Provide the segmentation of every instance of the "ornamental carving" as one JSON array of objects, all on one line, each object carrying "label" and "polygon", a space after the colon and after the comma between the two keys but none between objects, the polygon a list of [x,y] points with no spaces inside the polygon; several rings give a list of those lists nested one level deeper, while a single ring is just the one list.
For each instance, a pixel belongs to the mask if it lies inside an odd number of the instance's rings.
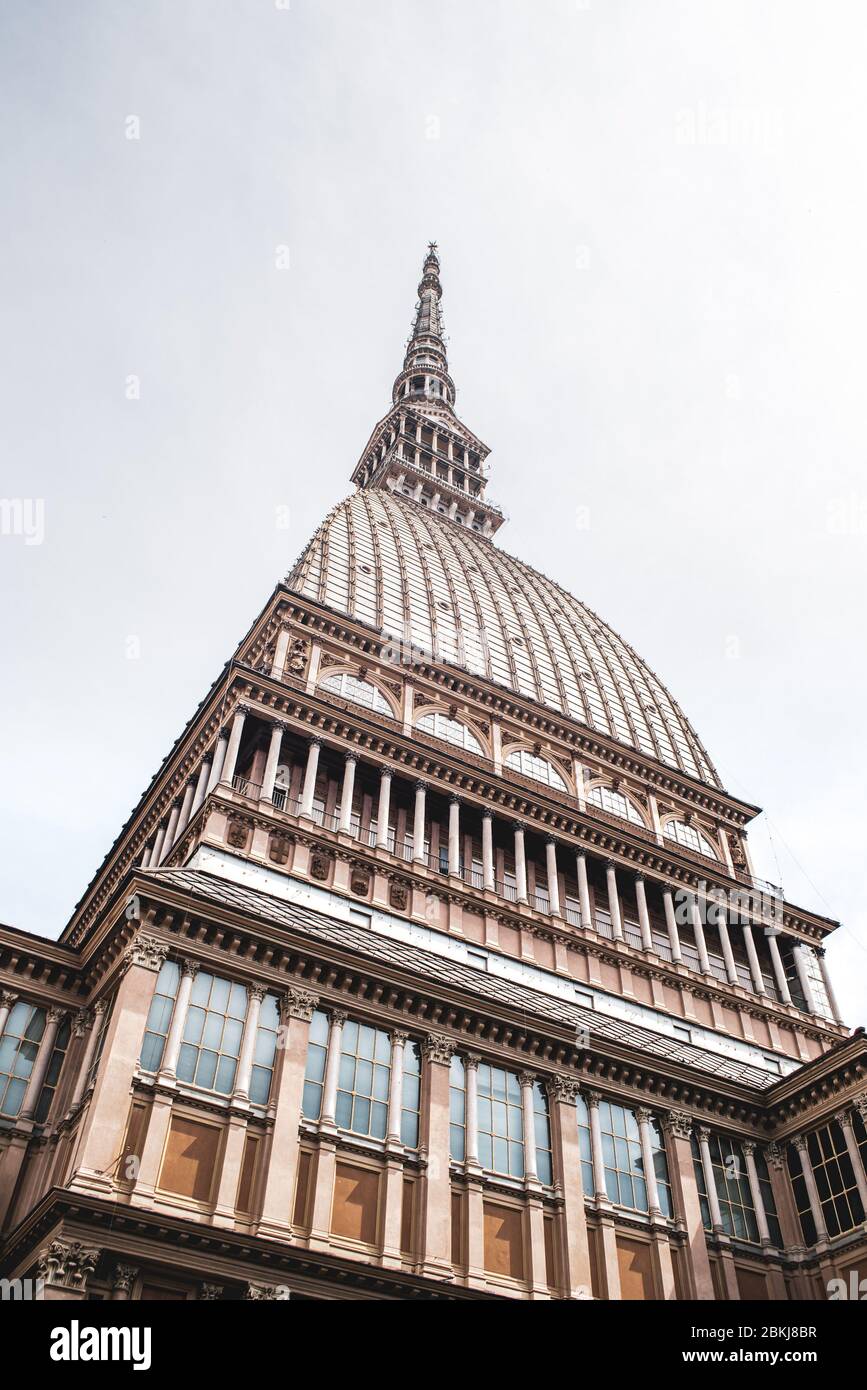
[{"label": "ornamental carving", "polygon": [[38,1255],[37,1276],[46,1283],[62,1286],[69,1289],[81,1290],[85,1287],[87,1279],[95,1268],[101,1252],[99,1248],[87,1246],[77,1242],[68,1243],[60,1240],[54,1240]]},{"label": "ornamental carving", "polygon": [[366,896],[370,890],[371,882],[371,874],[369,869],[366,865],[360,864],[356,864],[351,867],[350,878],[350,888],[353,893],[359,896]]},{"label": "ornamental carving", "polygon": [[409,903],[410,885],[403,880],[392,880],[389,887],[389,903],[391,907],[401,912],[406,911]]},{"label": "ornamental carving", "polygon": [[306,671],[310,653],[310,643],[306,639],[296,638],[291,643],[287,659],[286,668],[295,675],[301,676]]},{"label": "ornamental carving", "polygon": [[730,847],[732,862],[736,869],[746,870],[748,866],[742,845],[739,837],[731,832],[729,832],[728,839]]},{"label": "ornamental carving", "polygon": [[199,1298],[200,1301],[218,1301],[222,1299],[224,1290],[224,1286],[207,1283],[202,1283],[200,1287]]},{"label": "ornamental carving", "polygon": [[138,966],[155,973],[159,972],[168,954],[169,948],[168,944],[154,937],[138,932],[126,949],[124,956],[124,962],[126,966]]},{"label": "ornamental carving", "polygon": [[249,841],[250,833],[249,823],[237,816],[229,817],[226,836],[229,846],[241,850],[246,850]]},{"label": "ornamental carving", "polygon": [[281,834],[272,834],[269,839],[268,855],[271,861],[280,865],[284,865],[289,861],[293,843],[291,837]]},{"label": "ornamental carving", "polygon": [[123,1292],[129,1295],[139,1272],[137,1267],[122,1264],[118,1264],[115,1268],[111,1282],[113,1290]]},{"label": "ornamental carving", "polygon": [[288,990],[282,1002],[281,1009],[281,1017],[291,1019],[297,1019],[310,1023],[319,1002],[319,997],[314,993],[301,988],[292,987]]},{"label": "ornamental carving", "polygon": [[548,1092],[552,1099],[558,1102],[571,1105],[576,1105],[579,1092],[579,1084],[573,1077],[558,1074],[548,1079],[547,1084]]},{"label": "ornamental carving", "polygon": [[250,1283],[248,1287],[246,1299],[252,1301],[273,1301],[288,1300],[290,1296],[289,1290],[284,1286],[270,1286]]},{"label": "ornamental carving", "polygon": [[785,1164],[784,1153],[776,1142],[772,1142],[767,1147],[765,1151],[765,1156],[768,1164],[778,1171],[782,1172]]},{"label": "ornamental carving", "polygon": [[317,881],[326,881],[329,877],[333,863],[333,857],[321,849],[316,849],[311,853],[310,864],[310,876]]},{"label": "ornamental carving", "polygon": [[431,1033],[422,1041],[422,1052],[428,1061],[445,1065],[450,1065],[451,1059],[456,1050],[456,1044],[449,1036],[437,1033]]},{"label": "ornamental carving", "polygon": [[662,1125],[665,1132],[675,1138],[684,1139],[689,1139],[692,1133],[693,1123],[692,1117],[686,1112],[678,1110],[672,1110],[662,1117]]}]

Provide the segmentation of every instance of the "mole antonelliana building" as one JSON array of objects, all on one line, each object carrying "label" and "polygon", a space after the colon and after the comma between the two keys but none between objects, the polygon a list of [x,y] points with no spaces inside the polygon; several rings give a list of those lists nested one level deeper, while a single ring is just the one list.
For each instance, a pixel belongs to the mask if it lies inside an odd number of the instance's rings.
[{"label": "mole antonelliana building", "polygon": [[159,769],[56,942],[0,926],[0,1274],[53,1299],[493,1298],[574,1299],[825,1299],[832,1279],[867,1276],[867,1042],[842,1025],[823,958],[823,940],[837,924],[793,905],[753,875],[745,829],[758,810],[726,793],[699,738],[657,676],[604,622],[556,584],[499,548],[502,511],[487,497],[488,447],[458,419],[443,337],[439,260],[430,246],[403,370],[352,475],[356,492],[333,510],[259,615]]}]

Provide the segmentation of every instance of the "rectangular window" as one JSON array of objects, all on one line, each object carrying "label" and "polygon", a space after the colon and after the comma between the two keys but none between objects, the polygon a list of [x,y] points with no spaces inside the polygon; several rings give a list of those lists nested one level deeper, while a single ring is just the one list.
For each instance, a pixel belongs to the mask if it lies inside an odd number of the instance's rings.
[{"label": "rectangular window", "polygon": [[194,979],[178,1062],[177,1075],[180,1081],[223,1094],[230,1094],[234,1086],[247,1006],[247,991],[242,985],[219,978],[200,970]]},{"label": "rectangular window", "polygon": [[386,1137],[390,1071],[391,1044],[387,1032],[348,1019],[342,1028],[341,1053],[336,1106],[336,1121],[338,1128],[379,1139]]},{"label": "rectangular window", "polygon": [[[731,1237],[751,1243],[760,1243],[759,1230],[743,1151],[739,1142],[729,1137],[712,1134],[708,1141],[716,1191],[724,1230]],[[781,1243],[780,1230],[769,1177],[764,1156],[756,1150],[755,1157],[758,1178],[771,1238],[777,1245]],[[698,1138],[692,1135],[692,1148],[694,1164],[704,1227],[709,1231],[713,1228]]]},{"label": "rectangular window", "polygon": [[480,1162],[484,1168],[518,1178],[524,1177],[522,1109],[521,1087],[516,1074],[481,1063],[478,1069],[478,1121]]},{"label": "rectangular window", "polygon": [[[616,1205],[645,1212],[649,1211],[649,1203],[638,1121],[633,1110],[603,1101],[599,1105],[599,1112],[606,1191],[610,1201]],[[671,1189],[664,1141],[657,1121],[653,1116],[650,1120],[651,1149],[661,1211],[664,1216],[671,1217],[673,1212]],[[594,1186],[589,1112],[584,1097],[579,1095],[577,1105],[583,1188],[586,1196],[593,1196]]]},{"label": "rectangular window", "polygon": [[61,1024],[58,1030],[34,1116],[35,1123],[44,1123],[48,1116],[58,1083],[64,1059],[68,1048],[71,1035],[71,1024],[68,1014]]},{"label": "rectangular window", "polygon": [[465,1069],[463,1059],[458,1056],[452,1056],[450,1066],[450,1154],[452,1161],[464,1163],[466,1150],[465,1146],[466,1098]]},{"label": "rectangular window", "polygon": [[546,1185],[551,1185],[553,1181],[553,1172],[548,1102],[546,1093],[541,1083],[537,1081],[533,1085],[533,1103],[537,1169],[539,1180]]},{"label": "rectangular window", "polygon": [[166,961],[160,970],[148,1015],[140,1059],[140,1064],[143,1071],[157,1073],[161,1065],[180,979],[180,969],[176,962]]},{"label": "rectangular window", "polygon": [[0,1116],[15,1117],[19,1113],[38,1052],[39,1044],[45,1028],[46,1018],[45,1010],[19,1000],[15,1004],[10,1012],[0,1044]]},{"label": "rectangular window", "polygon": [[843,1132],[836,1120],[807,1135],[808,1154],[812,1166],[824,1219],[830,1236],[834,1237],[861,1224],[865,1216]]},{"label": "rectangular window", "polygon": [[302,1105],[302,1114],[307,1119],[317,1121],[320,1117],[326,1065],[329,1030],[328,1016],[323,1012],[318,1010],[314,1013],[310,1028]]},{"label": "rectangular window", "polygon": [[252,1104],[266,1105],[270,1097],[280,1024],[280,1015],[278,1001],[275,995],[269,994],[262,1001],[255,1045],[249,1094]]},{"label": "rectangular window", "polygon": [[83,1094],[87,1095],[94,1084],[104,1049],[108,1027],[112,1013],[114,1000],[113,996],[106,1003],[105,1007],[98,1016],[93,1026],[98,1027],[99,1031],[88,1073]]}]

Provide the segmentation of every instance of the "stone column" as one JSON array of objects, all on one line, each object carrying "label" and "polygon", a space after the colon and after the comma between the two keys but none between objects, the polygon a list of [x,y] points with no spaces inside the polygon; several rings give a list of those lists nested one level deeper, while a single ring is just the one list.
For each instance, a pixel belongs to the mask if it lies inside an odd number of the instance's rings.
[{"label": "stone column", "polygon": [[780,1001],[785,1004],[791,1006],[792,1000],[790,991],[777,940],[777,930],[766,930],[766,935],[774,974]]},{"label": "stone column", "polygon": [[450,1066],[455,1047],[451,1039],[444,1035],[434,1033],[427,1036],[422,1046],[425,1061],[427,1106],[423,1119],[423,1136],[427,1159],[423,1180],[422,1253],[422,1269],[425,1274],[442,1279],[452,1279],[451,1224],[450,1129]]},{"label": "stone column", "polygon": [[856,1183],[864,1212],[867,1219],[867,1178],[859,1147],[853,1131],[853,1113],[851,1109],[845,1109],[836,1113],[834,1117],[842,1130],[855,1177]]},{"label": "stone column", "polygon": [[592,1162],[594,1185],[594,1196],[597,1201],[608,1202],[604,1165],[599,1108],[602,1099],[600,1092],[590,1091],[587,1098],[590,1125]]},{"label": "stone column", "polygon": [[180,963],[180,980],[176,999],[159,1074],[163,1078],[175,1078],[177,1066],[187,1015],[193,982],[200,968],[200,962],[187,959]]},{"label": "stone column", "polygon": [[190,820],[195,815],[203,803],[206,795],[211,771],[212,764],[210,756],[206,755],[201,762],[190,812]]},{"label": "stone column", "polygon": [[177,842],[183,834],[190,819],[192,811],[192,805],[196,788],[195,782],[191,779],[186,786],[183,800],[175,834],[173,844]]},{"label": "stone column", "polygon": [[561,916],[556,851],[556,841],[552,835],[546,838],[546,867],[550,914],[557,917]]},{"label": "stone column", "polygon": [[825,958],[826,953],[824,947],[816,947],[815,952],[833,1016],[835,1021],[842,1025],[844,1021],[833,987]]},{"label": "stone column", "polygon": [[525,828],[523,822],[516,822],[514,829],[514,847],[516,890],[516,902],[524,904],[528,904],[525,844]]},{"label": "stone column", "polygon": [[94,1191],[104,1196],[112,1191],[118,1157],[121,1152],[128,1118],[132,1081],[137,1070],[144,1031],[159,971],[168,953],[168,943],[139,931],[124,954],[124,971],[113,1004],[104,1042],[104,1062],[97,1071],[92,1094],[79,1131],[80,1136],[70,1185],[73,1189]]},{"label": "stone column", "polygon": [[808,973],[804,951],[808,950],[802,942],[795,942],[793,949],[793,956],[796,969],[808,1010],[811,1014],[815,1015],[819,1013],[811,980]]},{"label": "stone column", "polygon": [[586,855],[582,852],[577,854],[576,859],[577,883],[578,881],[581,926],[586,929],[592,929],[593,923],[590,900]]},{"label": "stone column", "polygon": [[739,981],[729,935],[727,924],[721,914],[717,922],[717,926],[724,960],[727,979],[730,984],[738,985]]},{"label": "stone column", "polygon": [[485,809],[482,815],[482,852],[483,874],[483,886],[486,891],[495,891],[495,885],[493,846],[493,811]]},{"label": "stone column", "polygon": [[166,825],[164,821],[158,825],[153,844],[149,862],[149,867],[157,867],[162,857],[162,851],[166,833]]},{"label": "stone column", "polygon": [[237,762],[247,711],[243,706],[238,706],[235,712],[232,724],[223,768],[220,777],[221,782],[231,786],[235,775]]},{"label": "stone column", "polygon": [[649,1109],[641,1107],[634,1111],[638,1123],[643,1167],[647,1190],[649,1214],[652,1217],[662,1215],[654,1161],[652,1136],[650,1126],[652,1113]]},{"label": "stone column", "polygon": [[689,903],[691,922],[697,948],[701,973],[708,975],[712,973],[710,967],[700,909],[696,898],[691,895]]},{"label": "stone column", "polygon": [[79,1066],[70,1103],[69,1115],[75,1111],[83,1098],[105,1011],[108,1006],[108,1000],[104,998],[95,1002],[92,1013],[79,1015],[80,1022],[76,1021],[76,1031],[87,1029],[87,1038]]},{"label": "stone column", "polygon": [[234,1100],[248,1100],[262,1003],[267,992],[265,986],[257,984],[248,984],[247,988],[248,1004],[241,1044],[238,1066],[233,1096]]},{"label": "stone column", "polygon": [[319,1000],[315,994],[301,988],[289,988],[281,1004],[281,1029],[278,1041],[278,1065],[274,1088],[274,1120],[258,1235],[285,1240],[291,1228],[299,1155],[299,1130],[310,1023]]},{"label": "stone column", "polygon": [[755,1143],[751,1141],[742,1141],[741,1148],[744,1155],[747,1172],[747,1176],[761,1243],[766,1246],[772,1245],[763,1197],[754,1156],[756,1147]]},{"label": "stone column", "polygon": [[828,1234],[809,1154],[806,1136],[796,1136],[790,1141],[798,1154],[801,1167],[806,1186],[818,1242],[827,1242]]},{"label": "stone column", "polygon": [[212,762],[206,786],[206,796],[220,783],[225,763],[229,739],[229,732],[227,728],[221,728],[216,743]]},{"label": "stone column", "polygon": [[426,789],[426,784],[422,781],[417,781],[415,785],[415,799],[413,829],[413,861],[417,863],[426,863],[425,846]]},{"label": "stone column", "polygon": [[9,1015],[14,1005],[17,1001],[18,995],[11,991],[3,990],[0,994],[0,1039],[2,1037]]},{"label": "stone column", "polygon": [[536,1077],[531,1073],[523,1072],[519,1075],[522,1098],[522,1125],[524,1156],[524,1176],[530,1182],[538,1182],[538,1174],[535,1135],[535,1123],[533,1097],[533,1085]]},{"label": "stone column", "polygon": [[401,1134],[404,1051],[409,1035],[406,1031],[394,1030],[391,1035],[391,1058],[388,1106],[387,1144],[401,1145],[402,1141]]},{"label": "stone column", "polygon": [[342,1030],[348,1014],[341,1009],[331,1009],[329,1021],[329,1037],[320,1121],[320,1129],[336,1129],[336,1105],[342,1041]]},{"label": "stone column", "polygon": [[454,877],[460,877],[460,801],[458,797],[453,795],[450,799],[449,806],[448,851],[448,858],[449,876]]},{"label": "stone column", "polygon": [[654,946],[646,897],[645,880],[643,874],[636,874],[635,879],[635,890],[643,950],[650,952],[654,951]]},{"label": "stone column", "polygon": [[60,1025],[65,1017],[65,1010],[52,1007],[47,1010],[46,1024],[18,1116],[19,1121],[32,1120],[36,1110]]},{"label": "stone column", "polygon": [[281,721],[274,721],[271,728],[270,742],[264,771],[260,796],[260,800],[268,804],[272,803],[277,770],[279,764],[282,745],[282,740],[286,725]]},{"label": "stone column", "polygon": [[344,767],[339,816],[339,829],[342,833],[351,834],[352,828],[352,813],[355,779],[357,764],[357,755],[352,751],[345,753]]},{"label": "stone column", "polygon": [[315,737],[310,739],[299,814],[303,817],[312,818],[312,814],[321,745],[321,740]]},{"label": "stone column", "polygon": [[620,941],[624,939],[616,874],[616,867],[613,861],[609,860],[606,863],[606,872],[608,899],[613,939]]},{"label": "stone column", "polygon": [[565,1291],[570,1299],[587,1300],[592,1297],[592,1275],[581,1176],[581,1166],[577,1119],[575,1109],[578,1093],[578,1084],[572,1077],[556,1075],[547,1082],[551,1106],[552,1138],[555,1156],[555,1185],[563,1196],[560,1210]]},{"label": "stone column", "polygon": [[707,1126],[699,1125],[696,1131],[698,1139],[705,1184],[713,1231],[717,1234],[724,1233],[724,1230],[709,1145],[710,1130]]},{"label": "stone column", "polygon": [[388,850],[390,803],[392,776],[391,772],[385,768],[381,770],[380,779],[377,824],[376,847]]},{"label": "stone column", "polygon": [[757,995],[764,996],[766,991],[751,926],[745,923],[742,928],[750,967],[750,971],[754,989]]},{"label": "stone column", "polygon": [[675,1210],[687,1229],[690,1281],[694,1298],[701,1300],[714,1300],[715,1296],[690,1139],[692,1128],[692,1119],[686,1112],[673,1110],[661,1119],[666,1140],[667,1154],[674,1195]]},{"label": "stone column", "polygon": [[176,799],[172,804],[159,859],[153,861],[155,867],[165,861],[174,843],[180,812],[180,802]]},{"label": "stone column", "polygon": [[291,628],[284,626],[278,632],[275,644],[275,650],[270,673],[273,679],[282,680],[291,637]]},{"label": "stone column", "polygon": [[682,953],[672,894],[668,888],[662,892],[666,924],[673,961],[677,963],[682,963]]},{"label": "stone column", "polygon": [[479,1054],[469,1053],[464,1057],[466,1086],[465,1101],[466,1108],[465,1119],[465,1163],[468,1168],[480,1168],[478,1118],[478,1070],[481,1059]]}]

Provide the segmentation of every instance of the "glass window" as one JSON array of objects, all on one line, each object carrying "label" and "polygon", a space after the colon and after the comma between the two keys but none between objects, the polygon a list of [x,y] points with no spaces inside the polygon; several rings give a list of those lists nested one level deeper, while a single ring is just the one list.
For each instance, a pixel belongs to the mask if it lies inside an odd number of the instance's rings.
[{"label": "glass window", "polygon": [[166,961],[161,968],[149,1011],[140,1058],[141,1069],[147,1072],[157,1072],[161,1065],[180,979],[180,969],[176,962]]},{"label": "glass window", "polygon": [[482,1167],[520,1179],[524,1176],[522,1109],[521,1087],[516,1074],[482,1063],[478,1069],[478,1112],[479,1154]]},{"label": "glass window", "polygon": [[277,997],[268,993],[262,1002],[254,1052],[249,1094],[252,1103],[266,1105],[270,1097],[280,1024],[280,1015]]},{"label": "glass window", "polygon": [[416,728],[421,731],[429,733],[452,744],[483,756],[483,749],[478,739],[466,725],[439,712],[431,712],[417,721]]},{"label": "glass window", "polygon": [[247,990],[242,986],[200,970],[194,978],[178,1061],[177,1076],[180,1081],[223,1094],[230,1094],[234,1086],[247,1006]]},{"label": "glass window", "polygon": [[553,1172],[548,1101],[545,1089],[537,1080],[533,1085],[533,1103],[537,1169],[539,1180],[546,1185],[553,1184]]},{"label": "glass window", "polygon": [[451,1057],[450,1070],[450,1154],[453,1161],[463,1163],[466,1155],[466,1093],[465,1068],[463,1059],[457,1055]]},{"label": "glass window", "polygon": [[38,1051],[38,1047],[44,1031],[46,1020],[45,1010],[20,1000],[14,1004],[9,1014],[0,1044],[0,1115],[14,1117],[18,1115]]},{"label": "glass window", "polygon": [[85,1096],[95,1082],[96,1077],[103,1052],[114,1001],[113,997],[106,1002],[106,1006],[98,1016],[95,1025],[99,1030],[97,1039],[85,1084],[84,1092]]},{"label": "glass window", "polygon": [[[607,1196],[613,1204],[645,1212],[650,1210],[638,1122],[634,1111],[602,1100],[599,1110],[603,1163]],[[657,1120],[653,1116],[650,1120],[651,1148],[661,1211],[664,1216],[670,1217],[674,1213],[664,1140]],[[584,1195],[593,1196],[594,1188],[589,1112],[585,1098],[579,1094],[577,1107]]]},{"label": "glass window", "polygon": [[346,672],[328,676],[319,682],[319,688],[331,691],[346,700],[390,716],[394,714],[389,703],[377,687]]},{"label": "glass window", "polygon": [[834,1237],[861,1224],[865,1216],[843,1132],[836,1120],[807,1135],[807,1150],[814,1174],[823,1216],[829,1235]]},{"label": "glass window", "polygon": [[401,1122],[401,1142],[405,1147],[414,1149],[418,1147],[419,1135],[421,1066],[421,1055],[419,1045],[409,1039],[404,1046]]},{"label": "glass window", "polygon": [[639,825],[644,826],[644,820],[630,800],[621,793],[607,786],[596,786],[591,789],[588,795],[588,800],[610,814]]},{"label": "glass window", "polygon": [[566,784],[561,775],[551,763],[545,759],[532,753],[527,748],[510,752],[505,759],[505,766],[514,769],[524,776],[546,784],[558,790],[567,791]]},{"label": "glass window", "polygon": [[34,1116],[36,1123],[43,1123],[47,1119],[58,1083],[63,1062],[68,1048],[71,1035],[71,1021],[67,1014],[58,1030]]},{"label": "glass window", "polygon": [[327,1015],[318,1009],[314,1013],[310,1028],[302,1105],[302,1115],[309,1120],[318,1120],[320,1116],[326,1064],[329,1032],[329,1023]]},{"label": "glass window", "polygon": [[666,837],[671,839],[680,845],[710,858],[718,859],[718,853],[708,839],[692,825],[682,821],[675,821],[669,820],[664,827],[664,833]]},{"label": "glass window", "polygon": [[[745,1159],[740,1143],[729,1137],[712,1134],[708,1141],[717,1196],[719,1203],[723,1228],[730,1237],[757,1244],[760,1238]],[[768,1172],[764,1156],[757,1150],[755,1154],[756,1167],[771,1238],[777,1245],[781,1245],[781,1235]],[[713,1228],[698,1137],[692,1135],[692,1149],[703,1223],[707,1231]]]},{"label": "glass window", "polygon": [[386,1136],[390,1072],[391,1043],[387,1032],[348,1019],[342,1029],[341,1052],[336,1109],[337,1128],[383,1140]]}]

